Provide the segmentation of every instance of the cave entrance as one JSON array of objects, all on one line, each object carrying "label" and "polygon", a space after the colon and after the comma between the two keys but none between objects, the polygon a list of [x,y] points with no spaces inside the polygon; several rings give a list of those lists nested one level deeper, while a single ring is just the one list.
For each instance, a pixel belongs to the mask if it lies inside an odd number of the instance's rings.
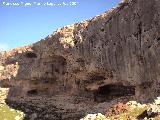
[{"label": "cave entrance", "polygon": [[27,52],[26,55],[27,58],[37,58],[37,57],[36,53],[31,52]]},{"label": "cave entrance", "polygon": [[38,93],[37,89],[35,89],[27,91],[27,95],[30,96],[38,95]]},{"label": "cave entrance", "polygon": [[59,74],[60,76],[65,74],[66,70],[66,68],[67,62],[65,58],[61,56],[54,56],[51,65],[50,63],[51,67],[51,73],[56,75]]},{"label": "cave entrance", "polygon": [[135,86],[131,86],[115,85],[105,85],[98,88],[98,89],[94,94],[94,100],[98,102],[101,102],[113,100],[113,99],[125,96],[131,96],[135,95]]}]

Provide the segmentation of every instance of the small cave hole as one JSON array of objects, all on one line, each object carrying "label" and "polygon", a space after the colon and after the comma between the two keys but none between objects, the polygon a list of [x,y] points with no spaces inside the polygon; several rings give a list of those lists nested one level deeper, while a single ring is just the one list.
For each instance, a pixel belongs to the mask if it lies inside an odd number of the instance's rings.
[{"label": "small cave hole", "polygon": [[75,45],[79,42],[75,40],[74,43]]},{"label": "small cave hole", "polygon": [[135,95],[135,88],[134,86],[130,86],[116,85],[105,85],[98,88],[98,89],[94,94],[94,100],[98,102],[100,102],[109,101],[120,97],[127,96],[131,96]]},{"label": "small cave hole", "polygon": [[33,95],[38,95],[38,93],[37,89],[32,89],[34,90],[29,90],[27,93],[27,95],[30,95],[28,96]]},{"label": "small cave hole", "polygon": [[26,52],[26,57],[29,58],[37,58],[37,55],[36,54],[32,52],[28,52],[27,54]]},{"label": "small cave hole", "polygon": [[101,31],[104,32],[104,29],[102,27]]},{"label": "small cave hole", "polygon": [[159,41],[160,41],[160,37],[156,40]]},{"label": "small cave hole", "polygon": [[151,45],[149,45],[148,48],[151,48]]}]

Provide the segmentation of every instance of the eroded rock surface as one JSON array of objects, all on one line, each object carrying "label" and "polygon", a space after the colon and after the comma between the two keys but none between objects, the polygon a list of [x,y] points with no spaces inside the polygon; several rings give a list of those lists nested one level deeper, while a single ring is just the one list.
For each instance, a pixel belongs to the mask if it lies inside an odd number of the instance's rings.
[{"label": "eroded rock surface", "polygon": [[10,87],[8,98],[15,97],[39,96],[44,95],[48,96],[61,95],[76,95],[92,99],[94,101],[103,102],[101,101],[111,100],[115,98],[129,95],[134,96],[139,101],[144,102],[148,102],[158,95],[160,90],[159,88],[160,80],[160,32],[160,1],[156,0],[126,0],[117,6],[117,7],[106,12],[89,20],[87,20],[60,28],[44,39],[32,45],[20,48],[18,48],[5,52],[0,52],[0,75],[1,85],[4,87]]}]

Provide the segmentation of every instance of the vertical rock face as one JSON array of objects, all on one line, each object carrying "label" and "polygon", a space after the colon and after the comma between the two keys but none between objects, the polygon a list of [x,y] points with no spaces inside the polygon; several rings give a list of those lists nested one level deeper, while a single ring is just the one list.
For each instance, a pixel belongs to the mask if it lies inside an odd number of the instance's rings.
[{"label": "vertical rock face", "polygon": [[159,92],[160,72],[160,20],[160,1],[156,0],[126,0],[117,6],[117,7],[91,19],[60,28],[46,38],[30,46],[19,48],[6,52],[0,52],[0,74],[1,84],[12,88],[10,91],[10,96],[46,95],[64,94],[79,95],[90,97],[94,99],[94,96],[98,96],[103,99],[107,94],[107,98],[112,98],[116,96],[121,96],[130,94],[135,96],[139,101],[146,102],[157,96]]}]

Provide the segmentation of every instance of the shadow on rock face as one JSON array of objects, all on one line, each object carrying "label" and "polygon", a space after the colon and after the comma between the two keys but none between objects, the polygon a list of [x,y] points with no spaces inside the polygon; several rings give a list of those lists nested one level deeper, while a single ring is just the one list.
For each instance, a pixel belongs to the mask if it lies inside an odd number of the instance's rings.
[{"label": "shadow on rock face", "polygon": [[116,85],[112,84],[110,85],[105,85],[101,87],[98,88],[98,89],[94,94],[95,101],[100,102],[110,101],[115,99],[117,98],[130,96],[134,96],[135,94],[135,87],[133,86],[126,86],[115,84]]},{"label": "shadow on rock face", "polygon": [[138,116],[137,117],[138,120],[143,120],[145,118],[149,119],[150,118],[154,118],[160,114],[153,112],[148,113],[150,112],[146,110],[144,111]]}]

